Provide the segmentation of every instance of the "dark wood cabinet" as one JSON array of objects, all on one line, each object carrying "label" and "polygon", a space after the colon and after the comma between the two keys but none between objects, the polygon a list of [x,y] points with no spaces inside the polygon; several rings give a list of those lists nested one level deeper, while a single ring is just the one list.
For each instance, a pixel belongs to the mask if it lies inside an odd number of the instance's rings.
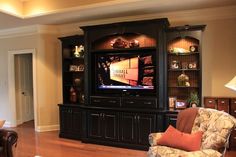
[{"label": "dark wood cabinet", "polygon": [[148,144],[148,135],[156,130],[156,115],[154,114],[147,114],[129,113],[123,113],[121,114],[120,127],[120,141],[123,142],[128,143],[132,143],[147,146]]},{"label": "dark wood cabinet", "polygon": [[[204,107],[209,108],[211,108],[226,112],[230,114],[236,118],[236,98],[228,97],[211,97],[207,96],[209,97],[204,97]],[[232,149],[236,149],[236,130],[233,130],[231,134],[230,139],[229,148]]]},{"label": "dark wood cabinet", "polygon": [[89,111],[87,112],[88,120],[88,137],[90,138],[94,138],[106,140],[117,141],[118,139],[118,114],[117,112],[113,112],[95,111]]},{"label": "dark wood cabinet", "polygon": [[[184,26],[169,28],[167,31],[167,87],[168,97],[176,102],[172,104],[170,99],[167,100],[170,108],[187,107],[191,105],[187,102],[189,98],[191,93],[197,95],[199,101],[201,101],[202,74],[201,55],[202,54],[201,49],[202,32],[205,28],[204,24],[199,26]],[[177,102],[183,102],[188,104],[182,104]],[[196,105],[202,105],[200,103]]]},{"label": "dark wood cabinet", "polygon": [[[139,149],[146,149],[149,147],[148,140],[148,135],[153,132],[159,132],[164,131],[166,123],[174,125],[176,118],[173,114],[169,114],[168,107],[168,98],[172,97],[186,101],[190,93],[194,91],[201,97],[201,32],[204,26],[190,26],[187,31],[185,27],[168,29],[169,25],[168,19],[167,18],[157,19],[118,23],[80,27],[84,32],[83,36],[78,35],[60,38],[62,45],[62,70],[63,104],[59,105],[60,111],[60,137],[79,138],[84,142],[90,142]],[[183,73],[189,76],[189,84],[184,86],[177,83],[177,77]],[[170,53],[172,49],[183,41],[183,36],[185,43],[183,47],[174,53]],[[181,68],[175,69],[170,67],[175,60],[181,63]],[[192,51],[187,54],[182,54],[181,50],[186,47]],[[81,51],[84,44],[84,52]]]},{"label": "dark wood cabinet", "polygon": [[59,136],[62,137],[64,137],[76,139],[80,139],[82,134],[82,110],[77,107],[66,106],[61,105],[59,106],[60,116],[60,132]]}]

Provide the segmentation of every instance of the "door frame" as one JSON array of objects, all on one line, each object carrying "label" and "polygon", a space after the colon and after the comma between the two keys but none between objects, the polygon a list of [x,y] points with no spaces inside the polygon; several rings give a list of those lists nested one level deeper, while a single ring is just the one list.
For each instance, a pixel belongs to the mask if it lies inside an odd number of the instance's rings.
[{"label": "door frame", "polygon": [[16,96],[15,89],[15,55],[20,54],[32,54],[32,62],[33,80],[33,99],[34,117],[34,121],[35,131],[37,131],[37,127],[38,122],[37,115],[37,95],[36,76],[36,49],[21,49],[23,50],[18,50],[8,51],[8,80],[9,98],[10,110],[12,111],[11,120],[11,126],[15,126],[17,125],[16,112],[16,99],[15,94]]}]

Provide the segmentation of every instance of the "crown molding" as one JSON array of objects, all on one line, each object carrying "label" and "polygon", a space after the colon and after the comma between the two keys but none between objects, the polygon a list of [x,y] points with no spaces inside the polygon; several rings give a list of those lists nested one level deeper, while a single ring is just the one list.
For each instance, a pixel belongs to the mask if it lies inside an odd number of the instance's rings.
[{"label": "crown molding", "polygon": [[39,34],[59,34],[59,32],[57,28],[57,26],[47,25],[30,25],[32,26],[28,26],[13,28],[0,30],[0,39],[7,38],[11,38],[23,36],[27,36]]},{"label": "crown molding", "polygon": [[176,23],[186,23],[186,24],[194,22],[202,22],[216,20],[235,19],[236,17],[236,6],[229,6],[227,7],[210,8],[204,9],[190,10],[170,12],[157,13],[140,15],[127,16],[114,18],[110,18],[97,20],[89,20],[81,22],[74,23],[61,25],[34,25],[8,29],[0,30],[0,39],[5,38],[10,38],[15,37],[32,35],[39,34],[55,34],[55,35],[59,34],[65,36],[65,35],[78,34],[83,34],[83,33],[79,28],[80,26],[84,26],[104,24],[110,23],[130,21],[144,20],[148,19],[163,18],[163,17],[168,18],[171,24]]}]

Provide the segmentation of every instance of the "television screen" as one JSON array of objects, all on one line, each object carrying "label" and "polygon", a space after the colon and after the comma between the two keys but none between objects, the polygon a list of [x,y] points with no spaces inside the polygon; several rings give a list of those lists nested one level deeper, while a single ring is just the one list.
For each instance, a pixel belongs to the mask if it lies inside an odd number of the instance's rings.
[{"label": "television screen", "polygon": [[95,76],[97,80],[96,86],[97,90],[109,90],[116,89],[124,91],[129,90],[154,90],[155,85],[155,73],[154,58],[151,53],[123,53],[121,54],[97,54],[95,63],[96,69]]}]

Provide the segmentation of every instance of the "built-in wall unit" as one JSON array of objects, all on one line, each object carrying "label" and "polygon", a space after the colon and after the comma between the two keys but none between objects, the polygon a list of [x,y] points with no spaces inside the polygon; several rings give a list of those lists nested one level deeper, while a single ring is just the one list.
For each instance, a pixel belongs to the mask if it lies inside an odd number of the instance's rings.
[{"label": "built-in wall unit", "polygon": [[[74,36],[59,38],[62,42],[62,54],[63,94],[63,103],[59,104],[60,112],[60,137],[79,139],[85,142],[109,145],[137,149],[146,149],[149,147],[148,140],[148,135],[152,132],[159,132],[164,131],[167,125],[173,123],[179,110],[189,106],[188,100],[192,92],[201,98],[201,34],[204,26],[187,26],[170,28],[167,18],[127,22],[81,27],[84,32],[84,36]],[[171,107],[171,98],[173,98],[174,107]],[[202,105],[198,103],[194,105]]]}]

